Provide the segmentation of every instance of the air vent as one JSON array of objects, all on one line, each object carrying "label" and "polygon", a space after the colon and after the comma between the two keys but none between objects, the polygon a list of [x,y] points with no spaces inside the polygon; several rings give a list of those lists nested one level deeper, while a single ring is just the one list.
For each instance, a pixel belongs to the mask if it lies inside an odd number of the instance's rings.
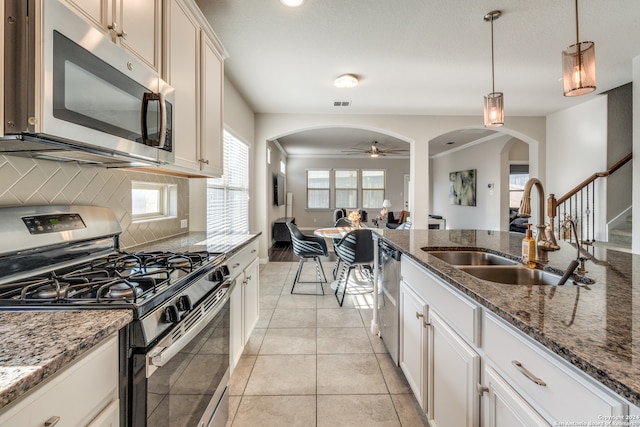
[{"label": "air vent", "polygon": [[333,107],[346,107],[350,106],[351,102],[352,101],[334,101],[333,105],[335,106]]}]

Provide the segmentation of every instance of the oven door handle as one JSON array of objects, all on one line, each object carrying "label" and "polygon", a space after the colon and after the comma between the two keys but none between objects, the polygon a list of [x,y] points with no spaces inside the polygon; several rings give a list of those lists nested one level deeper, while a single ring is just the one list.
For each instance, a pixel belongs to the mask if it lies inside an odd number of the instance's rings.
[{"label": "oven door handle", "polygon": [[158,368],[163,366],[168,362],[191,342],[194,337],[197,336],[222,309],[230,297],[230,290],[235,284],[235,279],[222,285],[226,290],[225,296],[216,304],[216,308],[212,310],[194,326],[177,340],[166,347],[161,345],[155,347],[147,354],[147,377],[150,377],[153,372]]}]

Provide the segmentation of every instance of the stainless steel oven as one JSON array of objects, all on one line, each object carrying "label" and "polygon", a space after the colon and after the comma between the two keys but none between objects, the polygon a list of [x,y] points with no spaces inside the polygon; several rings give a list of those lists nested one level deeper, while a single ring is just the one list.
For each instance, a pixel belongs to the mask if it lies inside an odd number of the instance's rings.
[{"label": "stainless steel oven", "polygon": [[[134,349],[131,367],[132,426],[177,427],[221,427],[225,425],[228,417],[229,346],[230,294],[235,282],[226,281],[174,325],[164,338],[150,347]],[[179,310],[186,307],[178,307],[174,314],[178,317]],[[164,316],[173,316],[166,311]]]},{"label": "stainless steel oven", "polygon": [[95,154],[95,163],[134,165],[172,163],[174,159],[172,140],[173,89],[159,78],[158,74],[112,41],[110,37],[89,24],[61,0],[5,0],[5,26],[4,141],[0,141],[0,153],[17,155],[26,154],[36,157],[91,162]]}]

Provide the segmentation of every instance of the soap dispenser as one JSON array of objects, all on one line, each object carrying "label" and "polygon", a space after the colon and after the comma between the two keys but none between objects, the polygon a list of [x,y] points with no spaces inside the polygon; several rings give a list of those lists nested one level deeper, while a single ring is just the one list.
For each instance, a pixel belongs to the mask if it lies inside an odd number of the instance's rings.
[{"label": "soap dispenser", "polygon": [[525,236],[522,240],[522,263],[526,266],[530,268],[536,268],[536,242],[532,235],[531,224],[527,223],[527,228]]}]

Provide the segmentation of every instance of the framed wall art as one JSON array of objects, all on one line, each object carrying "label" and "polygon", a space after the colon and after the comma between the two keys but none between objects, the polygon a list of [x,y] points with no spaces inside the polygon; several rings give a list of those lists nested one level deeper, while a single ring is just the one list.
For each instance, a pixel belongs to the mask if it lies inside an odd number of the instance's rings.
[{"label": "framed wall art", "polygon": [[449,177],[449,203],[453,205],[470,206],[476,206],[476,169],[462,171],[450,172]]}]

